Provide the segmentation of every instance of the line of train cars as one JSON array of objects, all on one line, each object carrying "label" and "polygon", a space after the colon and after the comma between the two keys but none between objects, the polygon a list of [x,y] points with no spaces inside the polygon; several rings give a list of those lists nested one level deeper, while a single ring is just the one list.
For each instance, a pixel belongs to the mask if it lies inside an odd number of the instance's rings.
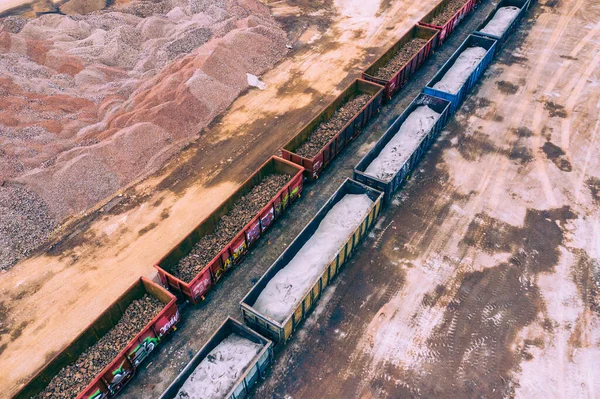
[{"label": "line of train cars", "polygon": [[[412,170],[442,130],[447,120],[458,108],[530,6],[531,0],[501,0],[493,12],[462,44],[415,99],[395,121],[353,170],[353,179],[347,179],[267,271],[240,303],[244,324],[230,318],[226,320],[162,395],[162,399],[176,398],[184,392],[192,398],[217,397],[244,398],[273,361],[273,346],[288,341],[357,246],[374,224],[383,206],[409,177]],[[176,326],[180,317],[175,298],[195,304],[201,301],[227,270],[237,264],[264,233],[300,196],[304,183],[316,179],[331,162],[379,111],[380,107],[404,86],[432,52],[441,45],[475,6],[475,0],[468,0],[442,25],[433,24],[450,0],[444,0],[377,60],[356,80],[282,148],[281,157],[273,156],[230,197],[155,265],[162,286],[142,277],[68,346],[54,357],[17,393],[16,398],[35,398],[68,365],[78,364],[79,357],[95,345],[117,325],[132,302],[147,294],[162,303],[162,308],[96,376],[77,394],[77,399],[101,399],[114,397],[133,376],[140,365]],[[219,222],[244,201],[253,189],[272,175],[287,176],[280,189],[253,208],[256,214],[239,230],[218,241],[212,236],[219,227]],[[330,120],[342,106],[358,96],[365,98],[360,109],[323,145],[309,153],[297,151],[321,125]],[[383,79],[377,73],[416,37],[421,45],[411,58]],[[177,264],[191,255],[199,258],[195,274],[184,277],[176,272]],[[220,249],[204,259],[194,254],[194,247],[203,240],[213,240]]]}]

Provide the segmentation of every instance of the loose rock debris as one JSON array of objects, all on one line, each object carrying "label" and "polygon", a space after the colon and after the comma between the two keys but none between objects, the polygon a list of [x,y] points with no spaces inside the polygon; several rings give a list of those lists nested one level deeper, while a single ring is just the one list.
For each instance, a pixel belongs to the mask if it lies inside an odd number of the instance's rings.
[{"label": "loose rock debris", "polygon": [[220,219],[214,232],[201,238],[188,255],[181,259],[172,272],[176,276],[188,282],[192,280],[240,231],[290,180],[290,176],[286,174],[273,174],[265,178],[247,194],[238,200],[230,211]]},{"label": "loose rock debris", "polygon": [[310,158],[316,155],[344,126],[350,120],[367,104],[372,96],[365,94],[361,94],[348,101],[334,113],[330,119],[321,123],[309,136],[305,142],[295,150],[295,153],[306,158]]},{"label": "loose rock debris", "polygon": [[399,49],[394,57],[389,60],[386,64],[382,66],[375,72],[373,76],[380,79],[387,80],[391,79],[413,56],[417,54],[420,49],[427,43],[427,40],[420,38],[414,38]]},{"label": "loose rock debris", "polygon": [[141,298],[133,301],[125,310],[121,320],[94,345],[88,349],[74,362],[63,368],[59,372],[50,382],[44,391],[35,396],[35,399],[49,398],[58,399],[73,399],[91,382],[93,378],[117,356],[125,347],[160,311],[165,305],[150,295],[146,294]]},{"label": "loose rock debris", "polygon": [[427,23],[434,25],[441,26],[445,24],[458,10],[466,4],[466,0],[451,0],[442,11],[429,22]]}]

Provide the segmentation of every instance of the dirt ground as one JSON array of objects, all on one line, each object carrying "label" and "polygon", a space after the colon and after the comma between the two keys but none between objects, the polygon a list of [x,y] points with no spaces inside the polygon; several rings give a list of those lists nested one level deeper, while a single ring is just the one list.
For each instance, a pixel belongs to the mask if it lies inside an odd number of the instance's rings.
[{"label": "dirt ground", "polygon": [[353,0],[339,0],[335,2],[277,3],[272,9],[292,34],[295,53],[261,79],[268,85],[266,90],[251,90],[234,102],[226,114],[204,132],[200,139],[159,172],[101,205],[93,212],[65,228],[65,238],[43,253],[21,262],[0,275],[0,385],[5,388],[0,397],[8,397],[52,356],[70,341],[109,304],[141,275],[154,276],[152,264],[180,240],[262,163],[288,141],[302,124],[313,117],[367,65],[407,30],[434,5],[436,1],[361,2]]},{"label": "dirt ground", "polygon": [[562,1],[535,4],[528,20],[508,44],[415,175],[385,213],[375,229],[292,342],[278,356],[272,373],[257,391],[255,398],[508,398],[597,398],[600,394],[599,368],[600,354],[600,221],[598,184],[600,173],[598,128],[600,40],[600,7],[591,1]]}]

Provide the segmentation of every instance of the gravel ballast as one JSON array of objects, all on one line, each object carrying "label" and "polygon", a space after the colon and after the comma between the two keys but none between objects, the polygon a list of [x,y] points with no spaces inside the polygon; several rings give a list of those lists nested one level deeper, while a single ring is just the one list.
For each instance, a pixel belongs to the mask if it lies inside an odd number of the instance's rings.
[{"label": "gravel ballast", "polygon": [[172,271],[175,276],[187,282],[191,281],[236,235],[248,223],[253,219],[257,214],[290,180],[291,176],[284,174],[274,174],[266,177],[247,194],[238,200],[230,211],[220,219],[214,232],[201,238],[188,255],[181,259]]},{"label": "gravel ballast", "polygon": [[374,77],[385,80],[389,80],[427,43],[427,40],[420,38],[414,38],[399,49],[393,58],[392,58],[384,65],[374,72]]},{"label": "gravel ballast", "polygon": [[178,399],[224,399],[236,382],[248,367],[253,358],[261,351],[262,345],[253,342],[237,334],[231,334],[212,350],[202,361],[186,381],[175,397]]},{"label": "gravel ballast", "polygon": [[306,141],[299,146],[294,152],[302,157],[311,158],[315,156],[344,126],[349,121],[367,104],[372,96],[365,94],[361,94],[348,101],[334,113],[330,119],[321,123],[309,136]]},{"label": "gravel ballast", "polygon": [[467,0],[451,0],[438,15],[434,17],[431,21],[426,23],[438,26],[442,26],[462,7],[466,4]]},{"label": "gravel ballast", "polygon": [[431,130],[441,115],[427,106],[423,105],[416,108],[406,119],[402,124],[398,131],[366,169],[365,174],[387,181],[395,176],[416,149],[422,140]]},{"label": "gravel ballast", "polygon": [[469,47],[461,53],[453,64],[444,75],[432,88],[456,95],[460,89],[480,62],[485,56],[487,52],[486,48],[478,47]]},{"label": "gravel ballast", "polygon": [[373,202],[366,194],[347,194],[330,209],[310,238],[284,268],[279,271],[267,284],[258,297],[253,306],[259,312],[279,322],[283,322],[297,306],[306,292],[334,258],[342,246],[351,236],[364,218],[368,213]]},{"label": "gravel ballast", "polygon": [[59,399],[73,399],[97,376],[99,372],[111,362],[125,347],[163,308],[164,304],[146,293],[142,298],[133,301],[125,310],[123,315],[118,323],[95,344],[80,355],[76,361],[63,368],[59,372],[50,382],[46,389],[37,395],[36,399],[48,398]]}]

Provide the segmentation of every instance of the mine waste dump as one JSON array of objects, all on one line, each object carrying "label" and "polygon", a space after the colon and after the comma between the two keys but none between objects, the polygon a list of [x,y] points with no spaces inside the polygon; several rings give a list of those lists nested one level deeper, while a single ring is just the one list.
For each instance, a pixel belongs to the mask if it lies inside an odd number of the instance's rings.
[{"label": "mine waste dump", "polygon": [[173,269],[173,274],[185,281],[191,281],[241,230],[246,224],[250,222],[289,181],[291,176],[284,174],[273,174],[266,177],[247,194],[238,200],[230,211],[220,219],[214,232],[201,238],[188,255],[181,259]]}]

